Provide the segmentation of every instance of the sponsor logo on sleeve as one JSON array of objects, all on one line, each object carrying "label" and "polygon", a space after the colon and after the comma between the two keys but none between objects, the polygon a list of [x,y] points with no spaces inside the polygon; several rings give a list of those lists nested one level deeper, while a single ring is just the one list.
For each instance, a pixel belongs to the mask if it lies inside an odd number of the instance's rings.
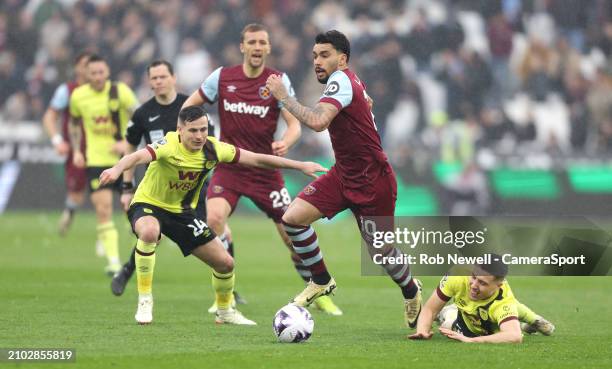
[{"label": "sponsor logo on sleeve", "polygon": [[326,96],[331,96],[336,94],[339,90],[339,85],[337,81],[333,81],[327,85],[325,89],[323,94]]}]

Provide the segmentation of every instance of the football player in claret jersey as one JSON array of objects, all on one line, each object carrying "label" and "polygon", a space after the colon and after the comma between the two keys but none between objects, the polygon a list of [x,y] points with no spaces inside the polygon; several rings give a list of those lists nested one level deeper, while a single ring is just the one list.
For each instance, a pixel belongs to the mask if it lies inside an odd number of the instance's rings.
[{"label": "football player in claret jersey", "polygon": [[[332,293],[336,287],[334,279],[330,276],[319,248],[317,236],[311,224],[324,216],[331,218],[345,209],[352,209],[363,238],[368,241],[372,230],[365,226],[372,221],[370,217],[384,217],[392,221],[394,215],[397,187],[394,173],[383,150],[370,107],[371,101],[366,92],[365,85],[354,72],[349,69],[350,45],[345,35],[334,30],[316,36],[313,52],[314,71],[319,82],[326,85],[322,96],[314,108],[304,107],[285,88],[279,75],[271,75],[267,81],[267,87],[289,112],[308,127],[318,132],[328,129],[336,162],[330,171],[307,186],[290,205],[282,218],[283,226],[292,240],[294,249],[312,273],[312,280],[303,291],[294,298],[293,303],[300,306],[307,306],[319,296]],[[420,282],[412,278],[408,265],[383,264],[387,273],[400,288],[404,298],[404,316],[407,324],[414,329],[421,307]],[[372,252],[379,253],[385,256],[396,256],[400,251],[391,246],[379,249],[370,248]]]},{"label": "football player in claret jersey", "polygon": [[[72,92],[79,86],[87,82],[86,75],[88,58],[91,54],[88,51],[78,54],[74,61],[74,80],[64,83],[57,87],[46,111],[43,117],[43,124],[46,131],[50,138],[55,150],[59,155],[66,156],[65,169],[65,184],[67,191],[64,211],[62,213],[59,224],[59,229],[60,235],[65,235],[72,223],[76,209],[83,204],[85,196],[86,184],[86,174],[84,168],[78,168],[73,165],[72,158],[72,153],[68,129],[69,121],[69,103]],[[59,118],[61,118],[61,129],[59,133],[55,125]],[[83,140],[81,149],[84,150],[85,143]]]},{"label": "football player in claret jersey", "polygon": [[[444,277],[435,291],[425,304],[418,320],[416,333],[409,336],[410,339],[430,339],[433,334],[431,330],[434,319],[441,323],[440,332],[449,338],[464,342],[513,343],[518,343],[522,341],[521,322],[523,322],[522,330],[528,333],[540,332],[545,335],[551,335],[555,328],[553,324],[535,313],[516,299],[506,279],[508,271],[507,265],[502,262],[501,257],[497,260],[493,259],[492,264],[475,265],[470,276],[456,275]],[[445,307],[446,302],[452,299],[455,303]]]},{"label": "football player in claret jersey", "polygon": [[[108,65],[102,57],[93,54],[89,59],[87,65],[87,79],[88,83],[75,89],[70,98],[70,109],[71,121],[70,130],[73,148],[73,162],[76,167],[85,168],[90,192],[90,198],[96,212],[97,224],[97,235],[104,248],[108,264],[105,270],[108,275],[112,276],[121,269],[118,247],[118,232],[112,219],[112,210],[113,190],[119,190],[119,186],[109,185],[100,185],[98,178],[101,172],[117,163],[123,153],[123,146],[122,142],[128,122],[138,103],[136,96],[128,86],[121,82],[113,82],[109,81],[110,71]],[[86,141],[85,152],[81,150],[82,139]]]},{"label": "football player in claret jersey", "polygon": [[[203,82],[199,90],[193,93],[183,106],[218,102],[220,136],[221,140],[254,152],[284,156],[298,139],[301,133],[300,124],[270,93],[265,84],[267,77],[274,74],[279,74],[283,85],[292,96],[293,92],[288,75],[265,66],[266,57],[272,52],[267,30],[261,24],[250,24],[245,26],[241,34],[240,50],[243,55],[243,63],[235,66],[218,68]],[[249,197],[274,223],[284,243],[290,250],[295,269],[306,283],[311,277],[310,272],[292,248],[291,241],[281,225],[281,217],[291,200],[280,171],[220,164],[213,174],[207,193],[207,223],[225,242],[224,227],[229,217],[235,209],[241,196]],[[328,296],[315,301],[317,307],[329,314],[342,315],[341,311]],[[287,129],[280,140],[275,141],[274,136],[280,115],[287,124]],[[213,305],[208,311],[213,313],[215,309]]]},{"label": "football player in claret jersey", "polygon": [[275,156],[254,153],[217,140],[213,137],[207,137],[208,118],[204,109],[198,106],[191,106],[181,109],[177,131],[168,133],[165,138],[123,158],[117,164],[100,175],[100,185],[107,185],[118,179],[124,171],[138,164],[151,163],[137,189],[128,213],[134,232],[138,238],[136,250],[136,269],[139,300],[135,320],[142,325],[152,322],[153,299],[152,294],[152,281],[155,262],[155,249],[162,233],[177,243],[185,256],[192,254],[213,268],[212,281],[216,296],[216,323],[223,323],[252,325],[256,324],[231,307],[234,283],[233,258],[227,253],[220,240],[204,221],[198,218],[194,211],[205,177],[220,163],[265,168],[288,168],[300,170],[305,174],[316,177],[316,172],[327,171],[317,163],[295,161]]}]

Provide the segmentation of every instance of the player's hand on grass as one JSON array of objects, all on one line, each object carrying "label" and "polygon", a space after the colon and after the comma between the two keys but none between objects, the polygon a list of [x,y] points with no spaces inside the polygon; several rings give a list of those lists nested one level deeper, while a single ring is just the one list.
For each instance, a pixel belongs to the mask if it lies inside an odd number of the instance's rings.
[{"label": "player's hand on grass", "polygon": [[414,340],[428,340],[432,338],[433,334],[433,332],[429,331],[431,332],[417,332],[413,334],[408,336],[409,339]]},{"label": "player's hand on grass", "polygon": [[119,177],[122,173],[117,169],[115,167],[111,167],[111,168],[104,170],[101,174],[99,178],[101,187],[103,185],[104,185],[115,182]]},{"label": "player's hand on grass", "polygon": [[120,196],[120,201],[124,211],[128,211],[129,207],[134,196],[134,193],[122,193],[121,198]]},{"label": "player's hand on grass", "polygon": [[73,154],[73,165],[78,168],[84,168],[85,166],[85,159],[83,153],[79,151],[75,151]]},{"label": "player's hand on grass", "polygon": [[275,98],[280,101],[288,96],[288,92],[286,90],[285,86],[283,85],[281,76],[273,74],[268,77],[266,82],[266,86]]},{"label": "player's hand on grass", "polygon": [[444,328],[440,328],[439,330],[441,334],[445,335],[447,338],[457,340],[463,342],[471,342],[471,338],[469,337],[464,336],[462,333],[456,332],[450,329]]},{"label": "player's hand on grass", "polygon": [[285,141],[280,140],[282,141],[274,141],[271,145],[272,150],[274,155],[278,156],[282,156],[281,157],[286,155],[288,151],[288,146]]},{"label": "player's hand on grass", "polygon": [[317,163],[313,162],[303,162],[303,165],[301,171],[306,175],[314,178],[318,178],[317,172],[327,172],[330,170],[326,168]]}]

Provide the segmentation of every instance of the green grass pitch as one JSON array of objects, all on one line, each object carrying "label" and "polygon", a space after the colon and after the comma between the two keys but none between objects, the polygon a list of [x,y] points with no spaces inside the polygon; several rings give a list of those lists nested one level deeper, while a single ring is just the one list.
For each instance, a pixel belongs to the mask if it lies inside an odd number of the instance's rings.
[{"label": "green grass pitch", "polygon": [[[110,294],[109,279],[103,274],[104,260],[96,258],[94,250],[94,216],[90,213],[79,213],[71,232],[65,239],[57,236],[55,226],[59,213],[25,212],[0,215],[0,348],[29,347],[76,348],[77,359],[75,364],[23,363],[19,367],[54,368],[316,368],[592,368],[610,367],[612,343],[612,280],[608,277],[533,277],[511,278],[510,283],[519,299],[555,323],[558,329],[552,337],[526,336],[522,345],[474,345],[451,341],[437,334],[430,342],[415,342],[404,339],[410,331],[403,327],[401,293],[386,277],[364,277],[360,276],[358,236],[355,225],[350,219],[316,226],[328,267],[339,284],[335,300],[345,313],[343,317],[330,317],[314,311],[315,329],[312,338],[304,344],[281,344],[276,342],[271,325],[273,314],[303,287],[271,222],[260,215],[240,216],[231,219],[236,245],[237,287],[250,303],[240,310],[260,324],[256,327],[217,326],[206,311],[212,301],[209,268],[194,258],[183,258],[178,248],[165,240],[158,249],[154,285],[155,306],[153,325],[139,326],[135,323],[136,289],[133,280],[123,296],[118,298]],[[134,242],[124,217],[115,218],[120,230],[121,253],[124,259]],[[428,298],[439,278],[422,278]],[[1,367],[18,367],[13,364],[0,363]]]}]

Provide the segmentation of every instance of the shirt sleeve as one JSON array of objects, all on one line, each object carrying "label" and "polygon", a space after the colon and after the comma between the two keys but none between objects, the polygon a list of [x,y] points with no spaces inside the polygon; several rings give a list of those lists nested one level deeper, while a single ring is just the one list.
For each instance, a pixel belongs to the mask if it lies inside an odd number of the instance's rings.
[{"label": "shirt sleeve", "polygon": [[[288,92],[289,96],[294,97],[295,97],[295,92],[290,80],[287,74],[285,73],[284,72],[281,79],[284,86]],[[279,100],[278,105],[279,108],[283,108],[283,105]]]},{"label": "shirt sleeve", "polygon": [[500,325],[504,322],[510,320],[514,319],[518,319],[518,308],[516,303],[513,299],[512,301],[503,302],[495,306],[491,312],[491,317],[493,321]]},{"label": "shirt sleeve", "polygon": [[214,103],[218,98],[218,88],[219,84],[220,74],[222,67],[219,67],[209,75],[206,79],[201,85],[198,91],[204,100],[210,103]]},{"label": "shirt sleeve", "polygon": [[448,301],[457,294],[460,290],[461,278],[454,276],[444,276],[441,280],[436,290],[438,297],[444,301]]},{"label": "shirt sleeve", "polygon": [[170,152],[172,151],[171,146],[171,140],[168,136],[173,132],[170,132],[163,138],[150,144],[145,147],[151,155],[153,159],[153,161],[163,159],[169,156]]},{"label": "shirt sleeve", "polygon": [[66,83],[64,83],[59,86],[56,89],[50,102],[49,106],[56,111],[61,111],[67,108],[69,105],[70,100],[68,87]]},{"label": "shirt sleeve", "polygon": [[238,162],[240,156],[240,152],[238,148],[233,145],[219,141],[215,140],[213,141],[219,162],[228,163],[234,163]]},{"label": "shirt sleeve", "polygon": [[73,92],[73,93],[70,97],[69,103],[70,111],[70,115],[76,118],[81,118],[82,115],[78,103],[77,96],[78,95]]},{"label": "shirt sleeve", "polygon": [[131,145],[135,146],[139,145],[143,135],[143,126],[141,121],[141,117],[140,110],[137,110],[134,114],[131,120],[128,122],[126,134],[126,139]]},{"label": "shirt sleeve", "polygon": [[138,101],[136,96],[134,92],[127,85],[123,83],[118,83],[118,92],[120,103],[122,108],[129,112],[135,111],[138,106]]},{"label": "shirt sleeve", "polygon": [[329,78],[322,96],[320,97],[319,102],[332,103],[339,111],[351,103],[353,96],[353,91],[350,79],[343,71],[335,71]]}]

